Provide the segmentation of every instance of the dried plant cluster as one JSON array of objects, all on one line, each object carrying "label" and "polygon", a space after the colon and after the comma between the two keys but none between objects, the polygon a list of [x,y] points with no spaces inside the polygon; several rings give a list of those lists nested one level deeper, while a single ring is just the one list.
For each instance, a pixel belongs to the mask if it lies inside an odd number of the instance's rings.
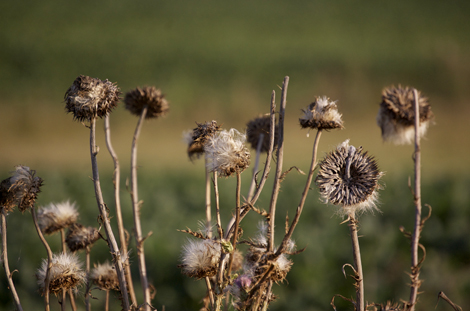
[{"label": "dried plant cluster", "polygon": [[[353,264],[344,264],[352,268],[356,299],[342,297],[353,304],[356,311],[375,310],[415,310],[421,281],[419,272],[424,259],[418,257],[419,239],[425,220],[421,218],[420,175],[420,156],[419,139],[427,129],[433,117],[428,101],[414,88],[391,87],[384,90],[377,119],[384,139],[400,143],[414,143],[415,183],[413,191],[416,214],[414,232],[405,234],[411,241],[411,288],[409,300],[398,303],[366,303],[364,285],[367,278],[363,275],[358,235],[359,215],[375,210],[382,174],[375,159],[360,147],[356,148],[346,140],[317,164],[318,145],[323,131],[343,129],[343,120],[336,103],[325,96],[316,98],[314,102],[305,108],[299,122],[302,129],[317,130],[305,185],[292,219],[286,217],[284,234],[281,240],[275,241],[276,207],[280,186],[289,170],[283,173],[284,125],[288,80],[287,76],[283,82],[280,109],[276,111],[275,91],[272,92],[270,112],[247,122],[246,134],[235,129],[222,129],[216,121],[200,123],[186,135],[188,157],[192,160],[204,155],[206,180],[206,219],[200,231],[181,230],[191,236],[182,247],[180,267],[183,274],[204,281],[207,291],[202,310],[218,311],[232,307],[237,310],[266,310],[275,299],[274,286],[285,282],[294,263],[293,256],[301,253],[304,249],[297,250],[293,237],[313,182],[318,186],[317,198],[340,208],[338,214],[348,221],[352,244]],[[144,119],[163,117],[168,111],[168,103],[161,91],[154,87],[139,87],[126,93],[124,107],[139,118],[131,148],[131,194],[135,244],[142,294],[138,300],[134,288],[130,265],[126,231],[121,213],[119,184],[120,166],[110,140],[109,115],[119,102],[120,91],[117,85],[108,81],[80,75],[65,94],[66,111],[73,114],[74,119],[83,122],[90,131],[90,155],[92,160],[93,182],[97,199],[99,228],[78,223],[79,215],[77,205],[69,201],[50,204],[37,210],[33,207],[44,181],[26,166],[17,166],[12,176],[0,182],[0,199],[2,246],[2,261],[17,310],[22,311],[21,302],[9,270],[6,236],[6,217],[17,205],[21,213],[30,209],[38,235],[46,249],[47,254],[36,274],[40,291],[44,296],[45,310],[50,311],[49,293],[56,295],[63,311],[66,307],[67,295],[73,310],[77,310],[74,295],[82,288],[86,309],[91,310],[91,291],[97,288],[106,291],[105,311],[109,306],[109,291],[116,291],[121,310],[157,310],[152,304],[153,296],[147,274],[144,241],[151,235],[142,232],[140,225],[140,211],[143,206],[138,197],[137,172],[137,142]],[[119,233],[119,244],[114,235],[108,210],[101,191],[96,156],[98,152],[95,139],[96,120],[105,118],[106,143],[115,165],[114,175],[116,216]],[[219,177],[236,177],[235,206],[219,202]],[[90,268],[90,249],[102,236],[109,249],[109,261]],[[248,195],[241,195],[241,174],[252,164],[247,142],[256,152]],[[248,215],[259,219],[258,233],[253,237],[241,240],[243,220]],[[269,173],[274,181],[268,206],[259,206],[258,199],[265,188]],[[53,253],[43,235],[61,233],[62,248],[60,252]],[[265,167],[258,169],[260,153],[266,153]],[[84,250],[86,258],[86,266],[83,270],[78,252]],[[226,224],[222,223],[221,213],[232,215],[232,219]],[[244,254],[240,248],[241,243],[248,246]],[[271,171],[271,159],[275,159],[275,170]],[[455,306],[443,293],[442,298]],[[211,221],[215,212],[215,227]],[[106,238],[99,232],[103,229]]]}]

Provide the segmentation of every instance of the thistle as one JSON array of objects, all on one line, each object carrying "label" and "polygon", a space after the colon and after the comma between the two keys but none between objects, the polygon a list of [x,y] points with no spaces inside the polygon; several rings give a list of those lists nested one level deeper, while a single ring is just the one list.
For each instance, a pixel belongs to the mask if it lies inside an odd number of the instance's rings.
[{"label": "thistle", "polygon": [[209,160],[207,167],[209,171],[215,171],[222,176],[228,177],[235,173],[239,174],[245,170],[250,165],[250,155],[249,151],[245,146],[246,135],[242,134],[235,129],[230,129],[229,131],[224,130],[209,138],[209,139],[204,146],[204,148],[208,155]]},{"label": "thistle", "polygon": [[219,131],[220,127],[214,119],[213,121],[204,123],[196,123],[197,127],[195,128],[186,135],[186,141],[188,145],[187,151],[188,155],[191,160],[195,157],[197,158],[204,153],[204,147],[205,143]]},{"label": "thistle", "polygon": [[[393,86],[383,90],[382,95],[382,100],[376,120],[378,125],[381,129],[383,141],[389,141],[396,144],[411,144],[414,140],[415,131],[414,126],[415,120],[413,87],[401,87],[400,84],[397,88]],[[419,134],[420,138],[424,136],[434,116],[427,98],[423,97],[418,91],[419,119]]]},{"label": "thistle", "polygon": [[138,87],[126,93],[124,101],[125,105],[125,108],[129,110],[133,114],[139,116],[142,114],[142,110],[147,106],[147,112],[145,117],[148,119],[161,117],[167,114],[169,110],[169,106],[167,101],[162,93],[160,89],[157,89],[153,86],[149,87],[147,86],[142,88]]},{"label": "thistle", "polygon": [[337,111],[336,101],[331,101],[325,96],[323,97],[316,97],[315,101],[306,108],[301,110],[304,114],[299,120],[300,124],[302,128],[320,129],[327,129],[325,130],[340,128],[338,129],[343,129],[343,122],[341,118],[343,116]]},{"label": "thistle", "polygon": [[96,228],[90,227],[86,227],[78,223],[75,223],[70,226],[65,240],[70,251],[74,252],[79,250],[84,249],[93,244],[100,238],[99,232]]},{"label": "thistle", "polygon": [[96,264],[90,275],[90,278],[100,289],[108,291],[109,290],[119,290],[119,284],[116,272],[113,266],[108,262],[103,263],[105,264]]},{"label": "thistle", "polygon": [[222,250],[219,242],[213,240],[205,239],[203,240],[188,240],[187,244],[183,246],[182,257],[182,264],[178,266],[182,268],[182,272],[190,277],[193,277],[198,279],[207,277],[216,276]]},{"label": "thistle", "polygon": [[[260,152],[266,152],[269,150],[270,130],[270,119],[271,119],[269,115],[263,115],[265,116],[260,116],[252,120],[247,123],[247,142],[250,143],[252,149],[256,150],[260,140],[262,134],[262,139]],[[275,135],[274,142],[274,146],[276,146],[278,138],[278,129],[275,129],[274,134]]]},{"label": "thistle", "polygon": [[[55,253],[52,258],[52,266],[50,270],[50,275],[49,290],[57,296],[59,294],[70,289],[77,291],[78,287],[84,284],[86,276],[84,271],[82,269],[82,265],[79,261],[78,256],[68,253],[61,253],[57,255]],[[37,272],[36,275],[41,292],[45,292],[45,287],[46,273],[48,264],[48,260],[43,260],[40,268]]]},{"label": "thistle", "polygon": [[324,160],[319,164],[320,168],[315,182],[320,190],[321,197],[325,200],[325,203],[331,203],[335,205],[340,205],[343,209],[338,213],[345,215],[352,213],[360,213],[367,210],[377,209],[376,204],[380,187],[378,181],[383,174],[379,169],[375,159],[362,151],[362,147],[357,148],[349,145],[349,140],[347,140],[339,145],[336,150],[327,155]]},{"label": "thistle", "polygon": [[90,120],[99,117],[101,118],[107,115],[116,107],[121,93],[117,85],[107,80],[101,80],[96,78],[92,78],[88,76],[81,75],[75,79],[75,80],[66,92],[64,97],[66,105],[66,111],[73,114],[74,119],[81,122]]},{"label": "thistle", "polygon": [[79,215],[75,203],[71,203],[68,201],[56,204],[52,203],[45,207],[40,207],[38,210],[38,224],[42,232],[46,234],[52,234],[63,229],[68,227],[76,222]]}]

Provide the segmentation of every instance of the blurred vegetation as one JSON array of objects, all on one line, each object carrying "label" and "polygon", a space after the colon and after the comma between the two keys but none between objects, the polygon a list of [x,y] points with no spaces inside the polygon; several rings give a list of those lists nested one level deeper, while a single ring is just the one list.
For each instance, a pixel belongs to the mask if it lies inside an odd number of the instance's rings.
[{"label": "blurred vegetation", "polygon": [[[424,294],[420,296],[421,310],[433,308],[440,289],[461,306],[469,305],[470,280],[469,211],[470,166],[468,152],[470,77],[470,2],[466,1],[317,1],[239,1],[231,3],[212,0],[197,1],[120,1],[42,2],[30,1],[0,1],[0,173],[3,180],[17,163],[36,169],[45,182],[40,205],[70,199],[79,202],[82,223],[96,224],[96,202],[93,196],[87,130],[64,113],[63,94],[80,73],[117,82],[124,92],[137,86],[155,85],[167,93],[172,112],[167,118],[145,124],[140,143],[140,192],[145,204],[143,210],[144,230],[155,232],[146,245],[150,276],[157,290],[155,306],[165,305],[168,310],[197,310],[204,291],[203,284],[182,276],[176,267],[181,246],[187,237],[175,229],[197,228],[197,220],[203,218],[202,163],[190,164],[180,134],[197,123],[214,119],[226,127],[243,128],[247,121],[260,113],[267,112],[271,90],[278,92],[284,75],[290,76],[286,125],[286,167],[297,165],[306,172],[313,139],[306,138],[297,123],[300,110],[321,94],[337,100],[347,129],[324,134],[320,146],[320,156],[347,138],[374,154],[385,174],[386,187],[381,196],[383,214],[361,217],[361,245],[365,270],[366,300],[408,299],[409,244],[397,228],[402,224],[411,231],[413,208],[407,181],[412,169],[411,148],[382,144],[375,117],[383,87],[399,83],[416,87],[429,97],[437,120],[423,143],[423,202],[433,205],[433,215],[424,228],[422,242],[428,251],[422,274]],[[350,297],[355,293],[350,279],[344,279],[340,266],[352,261],[347,227],[333,214],[332,209],[318,203],[316,191],[312,191],[303,217],[295,235],[299,248],[307,246],[306,252],[294,257],[295,264],[288,277],[289,283],[276,287],[279,300],[271,309],[330,310],[330,298],[337,293]],[[9,215],[10,266],[20,272],[13,274],[25,309],[33,310],[41,301],[32,277],[44,253],[34,232],[30,215],[15,213]],[[113,140],[123,166],[123,176],[127,176],[131,138],[136,120],[120,107],[111,117]],[[280,215],[288,211],[292,214],[302,188],[303,178],[292,172],[283,184]],[[112,202],[110,177],[112,165],[101,136],[100,166],[108,203]],[[13,309],[3,273],[0,273],[0,309]],[[233,180],[224,180],[222,193],[228,218],[231,211]],[[97,260],[107,259],[106,248],[98,244],[92,252]],[[258,220],[249,218],[243,227],[248,236]],[[352,309],[350,305],[337,299],[338,310]],[[48,239],[57,246],[58,235]],[[441,301],[437,309],[447,310]],[[277,228],[283,228],[282,216]]]}]

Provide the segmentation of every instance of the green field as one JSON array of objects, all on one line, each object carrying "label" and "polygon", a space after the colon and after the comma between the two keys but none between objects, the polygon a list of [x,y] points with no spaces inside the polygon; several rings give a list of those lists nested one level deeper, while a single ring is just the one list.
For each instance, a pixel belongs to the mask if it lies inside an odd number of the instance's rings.
[{"label": "green field", "polygon": [[[189,227],[195,230],[204,216],[203,163],[191,163],[187,157],[181,133],[194,127],[195,122],[216,120],[226,128],[244,129],[247,121],[268,110],[272,90],[276,91],[278,103],[283,76],[290,76],[286,119],[286,150],[284,167],[297,166],[304,171],[308,171],[313,135],[308,138],[298,125],[299,111],[319,96],[326,95],[336,101],[345,121],[345,129],[324,134],[319,149],[320,157],[348,138],[374,155],[383,171],[385,188],[380,195],[382,213],[361,217],[361,242],[367,301],[408,300],[409,243],[397,229],[402,225],[411,230],[413,219],[412,197],[407,185],[408,176],[412,176],[412,147],[383,144],[375,119],[383,87],[400,84],[414,86],[429,98],[436,119],[423,143],[423,202],[433,206],[433,215],[424,228],[422,242],[428,253],[422,272],[423,285],[418,310],[435,308],[438,292],[442,290],[455,302],[463,307],[470,305],[470,244],[468,223],[470,219],[469,105],[470,89],[470,3],[466,1],[336,1],[241,1],[226,3],[210,0],[198,2],[180,1],[140,1],[65,2],[45,1],[0,2],[0,179],[5,179],[16,164],[24,164],[34,169],[45,181],[38,205],[70,199],[79,203],[82,223],[95,226],[97,214],[91,175],[87,129],[64,112],[63,94],[79,74],[116,81],[124,93],[137,86],[154,85],[161,88],[170,102],[170,114],[164,119],[145,122],[139,146],[139,192],[145,203],[142,212],[144,232],[152,230],[154,234],[145,244],[150,279],[158,290],[153,304],[160,310],[198,310],[205,288],[203,282],[184,277],[178,268],[180,250],[188,236],[175,230]],[[333,294],[354,297],[353,283],[342,275],[341,266],[353,262],[348,230],[330,207],[319,203],[317,189],[313,187],[295,237],[299,248],[306,247],[306,251],[292,258],[295,263],[285,282],[273,290],[280,297],[271,310],[333,310],[329,304]],[[34,274],[45,254],[33,227],[31,216],[17,211],[8,216],[10,269],[18,271],[14,277],[25,310],[36,310],[42,299],[38,293]],[[124,186],[129,170],[131,138],[137,120],[120,106],[111,116],[112,136],[123,167],[122,193],[128,220],[131,216],[129,196]],[[292,171],[282,185],[278,228],[283,228],[283,214],[293,215],[306,177]],[[111,160],[106,151],[103,135],[98,132],[99,159],[106,202],[112,207]],[[233,210],[234,179],[220,180],[225,220]],[[3,271],[0,275],[0,310],[14,310]],[[92,251],[93,258],[102,261],[109,257],[104,241],[99,241]],[[244,222],[245,237],[250,237],[259,219],[253,215]],[[352,310],[352,306],[337,299],[338,310]],[[267,208],[269,198],[267,190],[258,207]],[[60,242],[57,235],[48,239],[57,250]],[[242,192],[246,193],[249,174],[245,173]],[[138,285],[137,260],[134,256],[134,277]],[[436,310],[451,310],[442,300]],[[102,300],[102,293],[95,291],[95,295]]]}]

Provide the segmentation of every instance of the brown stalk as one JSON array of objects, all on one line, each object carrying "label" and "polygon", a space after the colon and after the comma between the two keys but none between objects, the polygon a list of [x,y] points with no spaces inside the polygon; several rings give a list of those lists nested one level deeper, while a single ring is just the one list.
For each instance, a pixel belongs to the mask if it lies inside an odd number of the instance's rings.
[{"label": "brown stalk", "polygon": [[90,297],[90,289],[91,285],[90,276],[90,247],[88,246],[86,246],[86,270],[87,281],[85,293],[85,303],[86,311],[90,311],[91,310]]},{"label": "brown stalk", "polygon": [[359,244],[358,235],[358,231],[357,226],[358,222],[353,212],[349,216],[349,225],[352,244],[353,252],[354,263],[355,273],[355,277],[354,277],[356,281],[355,285],[356,289],[356,303],[355,301],[357,311],[364,311],[364,286],[363,277],[362,264]]},{"label": "brown stalk", "polygon": [[2,207],[1,214],[1,222],[2,244],[2,254],[1,258],[6,275],[7,279],[9,288],[13,296],[17,311],[23,311],[18,294],[17,293],[12,277],[9,266],[7,248],[7,228],[5,212]]},{"label": "brown stalk", "polygon": [[[109,115],[107,115],[104,120],[105,136],[106,145],[109,152],[113,160],[114,166],[113,181],[117,224],[122,253],[127,255],[128,251],[128,247],[123,222],[121,205],[120,196],[120,164],[116,153],[112,145],[111,140],[111,136]],[[137,302],[133,285],[130,267],[130,265],[125,263],[124,267],[126,280],[131,301],[133,306],[137,306]]]},{"label": "brown stalk", "polygon": [[31,208],[31,212],[36,230],[41,241],[45,247],[47,252],[48,258],[48,264],[46,272],[45,282],[44,286],[45,290],[44,294],[45,310],[48,311],[50,310],[50,299],[49,294],[50,272],[52,265],[52,252],[50,248],[50,247],[45,239],[43,234],[39,227],[36,214],[35,207]]},{"label": "brown stalk", "polygon": [[[61,237],[62,248],[62,252],[65,254],[67,251],[67,249],[65,237],[65,231],[63,227],[60,231]],[[72,289],[69,289],[68,293],[69,295],[71,307],[73,311],[74,311],[76,310],[76,306]],[[63,295],[63,297],[62,298],[65,305],[66,297],[66,293],[64,290]]]},{"label": "brown stalk", "polygon": [[227,276],[230,278],[233,261],[236,248],[237,244],[238,234],[240,219],[240,197],[241,181],[240,172],[237,172],[237,176],[236,197],[236,207],[235,226],[232,243],[233,247],[233,250],[230,257]]},{"label": "brown stalk", "polygon": [[271,197],[269,213],[268,240],[268,251],[272,252],[274,247],[274,229],[277,200],[279,192],[281,179],[283,161],[284,143],[284,120],[286,104],[287,89],[289,81],[289,77],[287,75],[284,79],[282,90],[279,116],[278,133],[277,162],[272,195]]},{"label": "brown stalk", "polygon": [[210,179],[210,173],[208,169],[207,168],[207,161],[208,159],[206,153],[205,156],[205,192],[206,212],[206,230],[208,239],[212,238],[212,234],[211,215],[211,191],[210,186],[211,188]]},{"label": "brown stalk", "polygon": [[276,253],[276,256],[278,256],[286,250],[288,243],[291,238],[297,224],[298,224],[306,199],[313,178],[313,174],[317,164],[317,154],[318,146],[322,131],[320,128],[317,132],[313,147],[312,158],[309,174],[307,178],[306,184],[299,204],[297,208],[295,217],[290,227],[281,244]]},{"label": "brown stalk", "polygon": [[415,140],[414,167],[415,171],[414,186],[415,221],[414,231],[412,236],[411,251],[411,286],[410,297],[408,305],[410,311],[414,311],[417,299],[418,292],[421,282],[419,279],[420,270],[419,253],[418,255],[420,234],[422,230],[421,213],[422,208],[421,203],[421,186],[420,188],[421,180],[421,159],[420,144],[419,127],[420,117],[419,112],[418,93],[416,89],[413,89],[414,98],[415,128]]},{"label": "brown stalk", "polygon": [[141,203],[138,198],[137,175],[137,143],[143,123],[147,113],[148,107],[144,106],[137,124],[132,144],[131,155],[131,195],[134,217],[135,235],[138,259],[140,278],[144,296],[144,311],[150,311],[151,301],[150,288],[148,283],[144,249],[144,239],[142,237],[142,231],[140,217],[140,213]]},{"label": "brown stalk", "polygon": [[257,147],[256,151],[256,155],[255,162],[253,169],[252,181],[251,182],[247,198],[247,202],[251,201],[252,196],[253,197],[256,185],[256,181],[257,171],[259,166],[259,162],[260,158],[262,145],[263,145],[264,135],[263,133],[260,133]]},{"label": "brown stalk", "polygon": [[95,194],[102,224],[103,224],[106,233],[108,246],[112,255],[119,283],[122,299],[122,307],[126,310],[130,309],[127,289],[120,251],[110,224],[106,205],[104,202],[100,184],[97,160],[98,148],[96,144],[96,139],[95,135],[96,129],[96,118],[92,118],[90,122],[90,151],[93,175],[93,181],[95,190]]}]

